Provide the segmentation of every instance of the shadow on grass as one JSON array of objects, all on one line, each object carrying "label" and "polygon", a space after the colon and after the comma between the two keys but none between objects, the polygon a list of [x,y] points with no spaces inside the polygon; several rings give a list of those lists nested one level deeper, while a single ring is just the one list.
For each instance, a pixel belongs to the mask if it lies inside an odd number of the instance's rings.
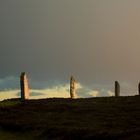
[{"label": "shadow on grass", "polygon": [[49,140],[72,140],[76,139],[83,140],[90,140],[94,139],[95,140],[99,139],[114,140],[125,140],[140,139],[140,96],[136,96],[132,97],[117,97],[119,98],[112,97],[80,99],[70,100],[72,99],[54,98],[50,99],[28,100],[23,103],[20,102],[20,99],[15,99],[7,100],[0,102],[0,127],[4,129],[7,132],[22,134],[27,133],[31,134],[31,137],[35,137],[40,140],[40,139]]}]

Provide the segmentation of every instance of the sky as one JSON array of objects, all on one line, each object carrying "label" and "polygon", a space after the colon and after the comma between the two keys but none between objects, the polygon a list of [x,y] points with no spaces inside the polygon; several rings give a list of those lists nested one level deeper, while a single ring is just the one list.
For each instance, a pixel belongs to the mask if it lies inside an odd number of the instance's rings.
[{"label": "sky", "polygon": [[114,89],[114,81],[118,80],[121,86],[121,95],[133,95],[137,94],[137,87],[140,80],[139,78],[140,68],[139,58],[140,46],[140,0],[58,0],[0,0],[0,96],[4,98],[17,96],[20,91],[19,82],[20,73],[24,71],[26,72],[29,80],[30,93],[34,98],[51,97],[69,97],[69,82],[71,74],[75,77],[77,84],[77,97],[108,96],[113,95]]}]

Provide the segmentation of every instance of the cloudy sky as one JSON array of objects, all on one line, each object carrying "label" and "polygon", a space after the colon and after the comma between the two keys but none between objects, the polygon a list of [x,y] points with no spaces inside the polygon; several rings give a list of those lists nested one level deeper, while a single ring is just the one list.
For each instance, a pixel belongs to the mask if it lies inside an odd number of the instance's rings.
[{"label": "cloudy sky", "polygon": [[0,0],[0,91],[1,89],[0,96],[6,98],[5,96],[12,92],[11,96],[17,94],[19,89],[19,76],[22,71],[26,72],[28,76],[30,89],[31,94],[36,93],[39,97],[46,96],[64,96],[68,94],[69,86],[68,86],[70,77],[72,74],[75,78],[78,86],[77,91],[77,96],[81,97],[100,96],[112,95],[114,91],[114,81],[117,80],[120,82],[122,95],[129,95],[137,94],[137,85],[140,80],[139,78],[140,72],[140,22],[140,0]]}]

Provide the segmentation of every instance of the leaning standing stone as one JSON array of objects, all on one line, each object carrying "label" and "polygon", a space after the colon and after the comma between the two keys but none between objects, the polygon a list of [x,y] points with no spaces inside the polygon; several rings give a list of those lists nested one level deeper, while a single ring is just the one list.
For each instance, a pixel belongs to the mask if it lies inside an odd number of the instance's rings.
[{"label": "leaning standing stone", "polygon": [[21,100],[23,101],[27,99],[28,99],[29,94],[28,93],[28,80],[25,72],[22,72],[20,77],[20,81],[21,93]]},{"label": "leaning standing stone", "polygon": [[76,89],[76,82],[73,76],[71,76],[70,81],[70,96],[72,99],[75,98],[75,94],[77,93],[75,93]]}]

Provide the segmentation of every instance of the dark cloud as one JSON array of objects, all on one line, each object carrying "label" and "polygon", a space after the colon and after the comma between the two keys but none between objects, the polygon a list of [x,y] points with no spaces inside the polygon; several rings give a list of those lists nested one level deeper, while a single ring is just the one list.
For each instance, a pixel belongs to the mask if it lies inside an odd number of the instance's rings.
[{"label": "dark cloud", "polygon": [[1,78],[0,81],[0,89],[1,91],[4,90],[16,89],[20,88],[19,78],[11,76],[9,77]]},{"label": "dark cloud", "polygon": [[[69,1],[63,0],[56,1],[46,0],[26,0],[22,1],[16,0],[0,1],[0,16],[1,20],[0,29],[0,67],[1,65],[0,74],[0,78],[4,79],[10,76],[18,77],[21,71],[26,71],[33,82],[29,82],[30,86],[34,88],[44,88],[52,85],[63,84],[69,82],[69,77],[73,74],[78,82],[82,83],[82,84],[94,89],[96,84],[103,88],[107,86],[110,87],[114,87],[114,81],[117,80],[123,83],[131,83],[131,88],[122,88],[125,92],[129,90],[131,92],[136,91],[136,87],[139,80],[139,73],[140,69],[139,60],[140,43],[139,39],[140,33],[140,20],[139,16],[140,10],[140,1],[136,0],[119,0],[115,1],[109,0],[94,0],[96,1],[74,0]],[[1,82],[0,87],[1,89],[10,87],[13,88],[18,88],[19,86],[18,80],[8,80],[8,83]]]}]

